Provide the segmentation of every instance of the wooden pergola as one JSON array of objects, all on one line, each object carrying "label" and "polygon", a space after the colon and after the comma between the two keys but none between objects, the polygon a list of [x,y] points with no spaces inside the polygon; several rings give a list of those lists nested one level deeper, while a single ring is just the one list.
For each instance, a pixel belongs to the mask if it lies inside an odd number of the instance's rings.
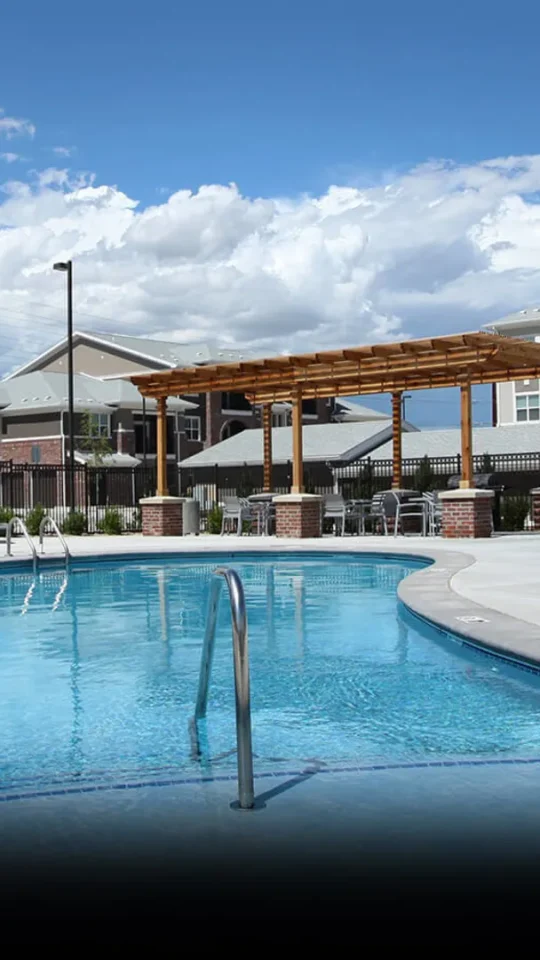
[{"label": "wooden pergola", "polygon": [[292,406],[293,455],[293,493],[301,493],[303,488],[302,423],[302,400],[309,399],[388,393],[392,395],[393,448],[393,488],[400,488],[402,481],[402,445],[401,441],[402,395],[404,391],[457,387],[461,389],[461,410],[462,488],[473,487],[472,414],[471,391],[472,385],[539,378],[540,374],[540,343],[481,332],[473,332],[439,337],[363,346],[298,355],[274,357],[194,367],[188,367],[132,376],[131,381],[144,396],[157,399],[157,496],[167,496],[166,449],[166,401],[169,396],[227,391],[244,392],[251,404],[262,405],[264,489],[271,490],[272,455],[272,403],[288,401]]}]

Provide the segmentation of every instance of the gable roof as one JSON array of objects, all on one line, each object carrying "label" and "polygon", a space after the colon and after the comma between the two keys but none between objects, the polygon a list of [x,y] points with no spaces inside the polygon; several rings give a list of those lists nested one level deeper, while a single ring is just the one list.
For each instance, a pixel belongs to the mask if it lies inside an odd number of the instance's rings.
[{"label": "gable roof", "polygon": [[[59,411],[68,408],[68,374],[36,371],[0,383],[0,415],[18,415]],[[109,380],[105,381],[82,374],[74,374],[74,409],[79,412],[110,413],[114,408],[123,407],[131,409],[142,409],[142,398],[139,392],[131,383],[121,380]],[[168,406],[173,411],[185,411],[196,408],[197,404],[171,397]],[[150,412],[156,404],[147,400],[147,408]]]},{"label": "gable roof", "polygon": [[[380,422],[361,422],[318,424],[303,426],[303,461],[324,462],[329,461],[347,463],[360,457],[387,441],[392,432],[392,422],[389,418]],[[179,465],[184,468],[206,467],[215,465],[228,466],[260,465],[263,459],[263,429],[248,429],[184,460]],[[272,429],[272,463],[277,464],[292,461],[292,427],[277,427]],[[407,423],[403,425],[403,430],[415,430]]]},{"label": "gable roof", "polygon": [[521,331],[526,332],[535,324],[540,329],[540,307],[521,309],[500,319],[484,325],[483,329],[500,331],[504,332],[508,331],[508,335],[514,335],[519,336]]},{"label": "gable roof", "polygon": [[[185,344],[117,334],[88,333],[83,331],[73,331],[73,345],[84,343],[112,348],[129,359],[136,359],[157,370],[188,366],[197,366],[203,364],[227,362],[238,362],[251,356],[249,351],[232,350],[222,347],[215,341]],[[6,376],[4,380],[10,380],[41,368],[41,366],[67,347],[67,338],[63,338],[41,354]]]},{"label": "gable roof", "polygon": [[[493,427],[474,427],[473,432],[473,454],[480,456],[484,454],[504,454],[535,453],[540,452],[540,423],[519,424]],[[414,433],[407,433],[402,436],[402,459],[450,457],[461,453],[461,433],[459,427],[439,430],[424,430]],[[393,447],[392,440],[377,448],[376,459],[391,459]]]}]

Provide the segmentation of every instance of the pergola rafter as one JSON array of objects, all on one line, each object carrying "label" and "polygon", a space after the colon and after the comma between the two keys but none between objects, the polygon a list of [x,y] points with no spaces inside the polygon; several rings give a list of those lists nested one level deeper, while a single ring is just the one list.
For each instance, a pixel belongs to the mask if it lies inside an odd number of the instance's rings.
[{"label": "pergola rafter", "polygon": [[[158,399],[190,393],[208,393],[222,391],[244,392],[252,403],[265,406],[277,402],[290,401],[293,408],[293,490],[299,492],[303,489],[302,456],[302,400],[333,397],[388,393],[393,394],[394,456],[394,487],[401,483],[401,442],[397,435],[401,428],[400,408],[402,392],[432,388],[461,387],[463,486],[472,486],[472,467],[470,393],[472,385],[540,378],[540,344],[481,332],[473,332],[440,337],[361,346],[312,353],[185,368],[136,375],[129,378],[144,396]],[[271,415],[263,415],[265,484],[269,483],[271,465],[266,462],[271,446],[268,435],[271,430]],[[166,492],[165,452],[163,442],[158,457],[158,494]],[[158,405],[158,418],[164,417],[164,403]]]}]

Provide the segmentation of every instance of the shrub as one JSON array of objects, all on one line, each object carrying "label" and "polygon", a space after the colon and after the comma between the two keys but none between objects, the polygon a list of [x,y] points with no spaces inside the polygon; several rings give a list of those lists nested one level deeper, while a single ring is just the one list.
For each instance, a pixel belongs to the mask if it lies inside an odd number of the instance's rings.
[{"label": "shrub", "polygon": [[86,531],[86,518],[80,511],[72,511],[64,520],[62,527],[62,532],[67,535],[82,536]]},{"label": "shrub", "polygon": [[8,507],[0,507],[0,523],[8,523],[13,518],[14,514],[13,510]]},{"label": "shrub", "polygon": [[222,518],[223,514],[222,510],[218,505],[214,504],[212,508],[207,515],[206,532],[210,534],[220,534],[222,526]]},{"label": "shrub", "polygon": [[45,509],[38,503],[28,514],[24,522],[31,537],[32,536],[38,536],[41,522],[46,515]]},{"label": "shrub", "polygon": [[123,533],[121,517],[118,510],[113,508],[107,509],[103,518],[98,525],[98,529],[106,535],[119,535]]},{"label": "shrub", "polygon": [[503,496],[501,499],[501,526],[504,531],[523,531],[526,518],[531,510],[531,505],[530,498],[525,495],[519,495],[515,496]]},{"label": "shrub", "polygon": [[435,489],[437,478],[432,468],[429,457],[426,454],[422,459],[414,475],[413,482],[413,488],[419,492],[422,493]]}]

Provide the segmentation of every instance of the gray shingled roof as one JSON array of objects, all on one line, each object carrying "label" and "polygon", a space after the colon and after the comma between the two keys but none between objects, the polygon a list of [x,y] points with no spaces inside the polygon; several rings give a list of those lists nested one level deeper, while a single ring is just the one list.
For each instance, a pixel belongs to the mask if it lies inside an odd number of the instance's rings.
[{"label": "gray shingled roof", "polygon": [[347,400],[343,398],[336,398],[336,407],[341,408],[341,412],[337,412],[336,416],[339,416],[342,422],[348,422],[354,419],[361,421],[379,421],[388,420],[388,414],[377,411],[354,401]]},{"label": "gray shingled roof", "polygon": [[[478,427],[473,429],[473,453],[480,456],[484,454],[540,453],[540,423],[535,424],[521,424],[493,427]],[[413,459],[425,456],[432,458],[454,456],[461,452],[461,434],[459,428],[438,430],[424,430],[414,433],[404,434],[402,438],[402,455],[404,459]],[[392,459],[392,440],[379,447],[373,457],[377,459]]]},{"label": "gray shingled roof", "polygon": [[[9,415],[18,415],[67,409],[68,399],[68,378],[66,374],[37,371],[0,382],[0,414]],[[75,410],[81,412],[87,410],[94,413],[111,413],[111,408],[120,406],[135,409],[142,409],[142,398],[136,387],[128,381],[120,380],[110,380],[104,381],[77,373],[74,377],[74,402]],[[168,405],[171,410],[179,411],[195,409],[198,405],[185,401],[171,398]],[[147,400],[147,408],[150,412],[155,405],[155,401]]]},{"label": "gray shingled roof", "polygon": [[483,326],[486,329],[503,330],[509,333],[513,330],[515,334],[519,337],[521,327],[525,330],[530,326],[533,320],[540,326],[540,307],[533,307],[517,311]]},{"label": "gray shingled roof", "polygon": [[213,363],[238,361],[251,355],[249,351],[233,350],[224,347],[213,341],[186,344],[172,341],[164,341],[141,337],[97,333],[91,335],[98,339],[109,343],[119,349],[124,349],[133,351],[155,359],[174,367]]},{"label": "gray shingled roof", "polygon": [[[348,462],[372,451],[391,436],[391,419],[386,421],[338,423],[307,425],[303,427],[303,461],[319,461]],[[263,446],[263,431],[259,429],[247,429],[240,433],[182,461],[180,467],[191,468],[217,465],[230,466],[253,465],[262,464]],[[292,427],[279,427],[272,430],[273,463],[285,463],[292,459]],[[407,424],[404,429],[415,429]]]}]

